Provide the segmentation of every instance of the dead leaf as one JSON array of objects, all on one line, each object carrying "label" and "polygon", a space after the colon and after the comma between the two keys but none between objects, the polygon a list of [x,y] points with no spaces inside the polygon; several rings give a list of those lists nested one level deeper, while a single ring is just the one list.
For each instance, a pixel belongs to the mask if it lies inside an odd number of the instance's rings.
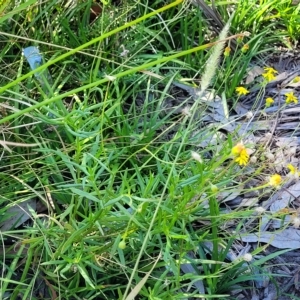
[{"label": "dead leaf", "polygon": [[233,200],[237,197],[244,192],[243,186],[238,188],[233,189],[235,190],[226,190],[222,192],[219,193],[217,197],[219,202],[226,202],[232,200]]},{"label": "dead leaf", "polygon": [[299,249],[300,247],[300,230],[298,230],[294,228],[289,228],[284,230],[276,232],[260,232],[238,236],[236,237],[244,242],[248,242],[253,243],[251,242],[267,243],[277,248],[282,249]]},{"label": "dead leaf", "polygon": [[285,208],[293,202],[296,198],[300,196],[300,181],[297,182],[297,183],[291,186],[284,191],[282,193],[280,198],[271,204],[270,209],[271,212],[276,212],[284,208]]},{"label": "dead leaf", "polygon": [[237,114],[241,116],[246,115],[251,109],[251,107],[244,104],[240,102],[239,102],[235,105],[234,109]]},{"label": "dead leaf", "polygon": [[300,86],[300,82],[292,82],[288,84],[287,87],[294,87],[292,88],[299,87]]},{"label": "dead leaf", "polygon": [[[181,271],[185,274],[194,274],[196,277],[198,274],[199,270],[195,270],[194,266],[190,263],[185,263],[180,265]],[[205,292],[203,281],[204,280],[199,279],[197,280],[193,280],[191,285],[192,285],[197,289],[199,293],[204,294]],[[195,259],[195,256],[193,252],[190,252],[186,255],[192,259]],[[188,289],[189,291],[189,288]]]},{"label": "dead leaf", "polygon": [[263,72],[264,74],[264,69],[258,66],[253,66],[255,67],[252,67],[249,71],[247,76],[246,79],[245,83],[248,84],[254,81],[254,79],[258,76],[260,76]]},{"label": "dead leaf", "polygon": [[256,197],[252,198],[244,198],[239,205],[239,207],[248,207],[253,206],[258,203],[258,198]]},{"label": "dead leaf", "polygon": [[11,214],[12,216],[8,219],[3,222],[0,223],[0,228],[2,231],[6,231],[18,227],[31,218],[31,214],[29,210],[29,206],[30,207],[34,210],[36,209],[36,199],[34,198],[22,202],[7,209],[6,214]]}]

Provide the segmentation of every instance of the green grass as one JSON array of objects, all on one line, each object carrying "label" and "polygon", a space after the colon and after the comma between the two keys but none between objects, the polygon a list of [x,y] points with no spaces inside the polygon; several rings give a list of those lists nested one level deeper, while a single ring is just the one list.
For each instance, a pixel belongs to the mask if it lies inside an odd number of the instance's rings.
[{"label": "green grass", "polygon": [[[237,1],[230,31],[225,44],[243,37],[228,57],[223,57],[224,40],[210,39],[208,25],[198,9],[187,2],[177,1],[166,4],[155,0],[151,5],[130,0],[117,4],[104,5],[102,13],[94,22],[89,23],[89,8],[92,1],[78,1],[67,6],[65,1],[45,1],[38,4],[31,0],[0,4],[0,86],[1,112],[0,213],[2,225],[14,215],[10,207],[21,207],[29,217],[21,226],[13,226],[0,232],[3,249],[1,253],[2,269],[0,280],[0,299],[38,299],[40,291],[45,290],[44,298],[52,299],[132,299],[137,295],[138,299],[186,299],[190,297],[212,299],[235,299],[229,294],[232,290],[242,287],[252,289],[252,281],[258,276],[254,269],[260,269],[262,264],[281,252],[249,265],[240,259],[231,262],[227,256],[236,239],[223,226],[233,221],[237,235],[242,233],[244,224],[253,213],[253,207],[229,211],[217,201],[220,192],[242,188],[241,176],[245,170],[236,164],[231,156],[231,148],[243,138],[234,133],[227,136],[220,150],[215,144],[204,148],[198,147],[206,135],[213,135],[217,129],[203,127],[206,106],[199,97],[194,101],[187,97],[166,109],[166,98],[175,98],[172,83],[183,79],[192,84],[207,83],[202,92],[213,87],[224,99],[230,111],[238,100],[234,89],[242,84],[252,59],[268,51],[288,37],[292,40],[298,38],[297,7],[290,5],[288,1],[260,1]],[[22,53],[22,48],[37,45],[45,57],[45,64],[32,71]],[[34,75],[48,68],[54,84],[46,83],[46,91]],[[206,64],[219,46],[216,58],[220,60],[218,70],[216,60],[208,75]],[[224,2],[217,5],[224,24],[229,20]],[[181,270],[181,264],[189,264],[194,270],[188,273]],[[202,156],[202,163],[191,157],[191,150]],[[249,43],[249,51],[242,53],[240,48]],[[258,5],[254,12],[247,9],[254,3]],[[187,115],[179,112],[188,106],[190,111]],[[251,31],[251,37],[243,36],[243,31]],[[45,207],[39,210],[34,207],[36,203]],[[253,255],[261,252],[265,248],[259,247]]]}]

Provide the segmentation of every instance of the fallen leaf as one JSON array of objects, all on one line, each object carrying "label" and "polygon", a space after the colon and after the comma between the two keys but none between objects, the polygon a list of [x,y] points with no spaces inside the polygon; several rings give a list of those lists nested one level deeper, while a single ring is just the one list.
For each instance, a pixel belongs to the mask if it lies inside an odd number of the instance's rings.
[{"label": "fallen leaf", "polygon": [[282,193],[280,198],[271,204],[270,209],[271,212],[276,212],[290,205],[296,198],[300,196],[300,181],[297,182],[297,183],[291,186],[284,191]]},{"label": "fallen leaf", "polygon": [[6,214],[11,215],[11,217],[3,222],[0,223],[0,228],[2,231],[6,231],[18,227],[31,218],[31,214],[29,210],[29,206],[30,207],[34,210],[36,209],[36,199],[34,198],[22,202],[7,209]]},{"label": "fallen leaf", "polygon": [[238,188],[233,189],[235,190],[226,190],[219,193],[217,197],[219,202],[225,202],[233,200],[237,197],[244,192],[243,186]]},{"label": "fallen leaf", "polygon": [[277,248],[282,249],[299,249],[300,247],[300,230],[298,230],[294,228],[289,228],[281,231],[275,232],[261,232],[237,236],[237,240],[238,238],[244,242],[248,242],[253,243],[251,242],[267,243]]},{"label": "fallen leaf", "polygon": [[247,76],[246,79],[245,83],[248,84],[254,81],[255,78],[265,72],[264,69],[258,66],[253,66],[255,67],[252,67],[249,71]]}]

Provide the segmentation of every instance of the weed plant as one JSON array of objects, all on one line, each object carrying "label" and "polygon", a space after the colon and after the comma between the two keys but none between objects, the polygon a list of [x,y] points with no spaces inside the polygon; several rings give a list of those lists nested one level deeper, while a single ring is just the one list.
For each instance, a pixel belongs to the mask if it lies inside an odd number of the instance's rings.
[{"label": "weed plant", "polygon": [[[241,257],[231,261],[229,254],[236,237],[224,230],[224,224],[234,221],[236,234],[242,232],[243,224],[253,213],[253,208],[237,211],[227,211],[218,200],[218,193],[242,185],[235,179],[246,171],[232,159],[231,150],[243,137],[233,134],[228,136],[221,149],[215,145],[199,148],[207,128],[202,128],[206,105],[200,100],[208,88],[214,88],[218,94],[224,93],[229,109],[236,101],[235,90],[245,76],[249,62],[255,56],[282,41],[282,37],[297,38],[297,9],[285,1],[241,1],[233,7],[231,20],[223,3],[218,8],[226,25],[218,39],[210,40],[208,26],[199,10],[188,1],[177,0],[168,4],[161,1],[146,2],[138,1],[102,2],[102,13],[93,21],[89,20],[92,1],[22,1],[0,1],[0,80],[1,118],[0,207],[1,225],[5,224],[18,212],[22,211],[30,217],[20,225],[17,219],[8,229],[0,231],[2,247],[1,258],[0,299],[85,299],[163,299],[230,298],[231,291],[242,287],[251,289],[252,281],[260,277],[256,271],[267,260],[280,253],[275,253],[252,264]],[[197,99],[187,96],[179,102],[172,90],[174,81],[191,78],[201,92]],[[28,46],[38,46],[45,59],[45,64],[31,71],[21,51]],[[47,69],[53,79],[45,91],[34,75]],[[223,53],[229,42],[237,39],[241,42],[227,58]],[[273,26],[281,33],[270,35]],[[240,51],[245,44],[249,45],[249,51]],[[169,106],[165,99],[173,99],[174,105]],[[255,2],[255,13],[248,9]],[[261,43],[267,34],[269,43]],[[243,31],[248,31],[253,34],[248,38]],[[192,267],[189,272],[184,271],[184,266]],[[253,255],[263,250],[260,246]],[[11,207],[20,208],[14,212]]]}]

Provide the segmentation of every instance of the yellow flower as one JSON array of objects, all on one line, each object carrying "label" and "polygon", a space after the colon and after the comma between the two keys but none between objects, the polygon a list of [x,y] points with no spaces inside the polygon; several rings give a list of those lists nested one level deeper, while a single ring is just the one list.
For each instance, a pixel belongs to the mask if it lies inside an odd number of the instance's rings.
[{"label": "yellow flower", "polygon": [[242,165],[246,166],[249,160],[249,155],[246,148],[245,147],[242,142],[240,143],[239,143],[235,146],[232,148],[231,152],[232,154],[235,158],[235,162],[242,166]]},{"label": "yellow flower", "polygon": [[274,99],[270,97],[269,96],[266,100],[266,104],[265,105],[266,107],[270,107],[274,102]]},{"label": "yellow flower", "polygon": [[287,167],[290,171],[289,175],[292,175],[292,179],[293,178],[298,180],[300,175],[300,173],[297,168],[292,165],[293,164],[288,164]]},{"label": "yellow flower", "polygon": [[296,104],[298,103],[298,99],[297,98],[294,94],[293,92],[289,92],[291,93],[287,93],[285,94],[286,98],[286,103],[288,104],[294,102]]},{"label": "yellow flower", "polygon": [[241,95],[245,95],[249,93],[249,92],[246,88],[242,87],[236,87],[236,89],[235,89],[239,96]]},{"label": "yellow flower", "polygon": [[276,78],[274,74],[279,73],[276,70],[270,67],[265,67],[264,69],[266,72],[261,75],[267,80],[267,82],[274,80]]},{"label": "yellow flower", "polygon": [[271,73],[274,74],[278,73],[274,68],[270,67],[265,67],[264,69],[267,73]]},{"label": "yellow flower", "polygon": [[242,165],[246,166],[249,160],[249,154],[248,154],[246,149],[242,150],[240,154],[235,160],[235,163],[236,161],[239,165],[243,166]]},{"label": "yellow flower", "polygon": [[245,150],[245,147],[243,143],[241,142],[237,144],[232,148],[231,153],[235,156],[239,155],[244,148]]},{"label": "yellow flower", "polygon": [[282,180],[281,176],[279,174],[275,174],[271,176],[269,181],[269,185],[274,187],[278,187],[281,184]]},{"label": "yellow flower", "polygon": [[262,76],[269,82],[275,79],[276,78],[273,73],[265,72],[267,73],[263,73]]},{"label": "yellow flower", "polygon": [[287,167],[290,171],[290,173],[294,175],[295,173],[296,175],[297,170],[298,169],[293,166],[294,165],[288,164]]}]

